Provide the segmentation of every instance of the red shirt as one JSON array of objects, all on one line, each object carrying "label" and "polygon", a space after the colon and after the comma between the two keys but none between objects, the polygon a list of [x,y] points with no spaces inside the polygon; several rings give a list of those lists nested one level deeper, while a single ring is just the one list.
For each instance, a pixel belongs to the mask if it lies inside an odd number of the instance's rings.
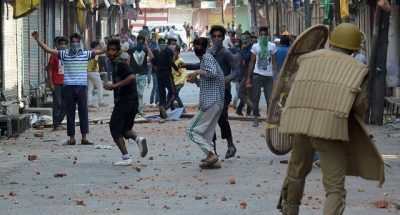
[{"label": "red shirt", "polygon": [[59,60],[58,56],[52,54],[50,58],[48,63],[52,65],[52,81],[54,85],[60,85],[64,84],[64,68],[63,64],[61,60]]}]

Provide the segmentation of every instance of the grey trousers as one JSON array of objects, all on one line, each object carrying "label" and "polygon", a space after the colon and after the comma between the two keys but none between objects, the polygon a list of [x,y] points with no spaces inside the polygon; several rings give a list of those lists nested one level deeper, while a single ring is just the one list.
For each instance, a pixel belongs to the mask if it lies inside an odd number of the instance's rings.
[{"label": "grey trousers", "polygon": [[273,82],[274,82],[273,76],[264,76],[257,74],[253,74],[253,79],[252,83],[251,94],[253,105],[253,114],[255,117],[260,116],[259,111],[259,104],[261,93],[261,88],[263,88],[264,92],[264,96],[267,103],[268,104],[270,94],[271,94],[273,86]]},{"label": "grey trousers", "polygon": [[207,156],[212,149],[211,143],[215,130],[217,124],[222,110],[222,108],[215,103],[211,106],[205,110],[199,110],[191,120],[188,125],[186,129],[186,133],[189,139],[200,147],[200,148]]}]

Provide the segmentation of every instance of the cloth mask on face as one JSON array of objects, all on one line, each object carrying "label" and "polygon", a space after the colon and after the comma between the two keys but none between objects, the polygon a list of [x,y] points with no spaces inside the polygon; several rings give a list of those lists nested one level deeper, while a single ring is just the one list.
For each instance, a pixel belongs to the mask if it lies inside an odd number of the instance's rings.
[{"label": "cloth mask on face", "polygon": [[74,42],[73,41],[70,45],[70,49],[69,52],[73,53],[71,54],[76,54],[80,49],[80,43]]},{"label": "cloth mask on face", "polygon": [[63,50],[67,49],[67,45],[61,45],[56,49],[61,50]]},{"label": "cloth mask on face", "polygon": [[159,44],[159,50],[162,51],[168,46],[165,44]]},{"label": "cloth mask on face", "polygon": [[143,42],[138,42],[136,48],[137,51],[140,52],[143,50]]},{"label": "cloth mask on face", "polygon": [[171,51],[175,51],[176,47],[176,45],[169,45],[169,47]]},{"label": "cloth mask on face", "polygon": [[211,54],[214,55],[222,48],[223,48],[223,41],[218,39],[213,39],[212,41],[212,45],[210,49]]},{"label": "cloth mask on face", "polygon": [[260,52],[260,57],[264,59],[264,58],[268,58],[269,57],[268,42],[268,38],[265,36],[260,36],[259,39],[259,43],[261,51]]},{"label": "cloth mask on face", "polygon": [[195,48],[194,51],[196,56],[201,57],[206,53],[206,50],[201,48]]}]

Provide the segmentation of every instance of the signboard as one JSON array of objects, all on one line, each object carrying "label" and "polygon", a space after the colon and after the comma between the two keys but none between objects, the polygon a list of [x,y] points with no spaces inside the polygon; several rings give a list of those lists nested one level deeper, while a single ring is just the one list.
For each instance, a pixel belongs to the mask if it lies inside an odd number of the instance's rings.
[{"label": "signboard", "polygon": [[140,3],[140,8],[175,8],[176,6],[176,0],[141,0]]},{"label": "signboard", "polygon": [[201,1],[201,3],[200,8],[203,9],[215,9],[216,7],[216,2],[214,1]]}]

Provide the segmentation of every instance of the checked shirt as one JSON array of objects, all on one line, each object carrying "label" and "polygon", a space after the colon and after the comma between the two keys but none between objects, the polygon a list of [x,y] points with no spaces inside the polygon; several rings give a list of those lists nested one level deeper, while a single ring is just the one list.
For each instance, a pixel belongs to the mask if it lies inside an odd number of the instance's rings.
[{"label": "checked shirt", "polygon": [[216,102],[222,109],[224,98],[224,88],[225,90],[224,81],[224,76],[223,72],[218,63],[212,55],[206,52],[200,59],[200,69],[204,71],[204,75],[200,75],[199,83],[200,91],[200,99],[199,106],[201,110],[205,110]]}]

